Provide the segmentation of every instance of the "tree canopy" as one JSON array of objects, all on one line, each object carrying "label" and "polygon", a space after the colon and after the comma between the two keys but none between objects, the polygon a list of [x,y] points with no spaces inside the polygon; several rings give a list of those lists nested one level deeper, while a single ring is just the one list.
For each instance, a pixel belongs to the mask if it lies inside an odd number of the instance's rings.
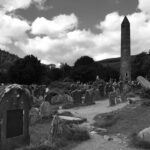
[{"label": "tree canopy", "polygon": [[40,83],[41,77],[43,70],[43,68],[40,62],[36,57],[32,55],[29,55],[19,59],[9,68],[8,74],[9,73],[10,80],[12,83],[27,84]]}]

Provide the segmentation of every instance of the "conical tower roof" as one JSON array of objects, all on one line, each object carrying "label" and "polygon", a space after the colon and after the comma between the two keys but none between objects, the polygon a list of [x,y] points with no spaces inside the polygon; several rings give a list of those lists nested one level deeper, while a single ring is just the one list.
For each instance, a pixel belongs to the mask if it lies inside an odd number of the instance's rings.
[{"label": "conical tower roof", "polygon": [[130,23],[127,17],[128,16],[125,16],[122,22],[122,25],[129,25]]}]

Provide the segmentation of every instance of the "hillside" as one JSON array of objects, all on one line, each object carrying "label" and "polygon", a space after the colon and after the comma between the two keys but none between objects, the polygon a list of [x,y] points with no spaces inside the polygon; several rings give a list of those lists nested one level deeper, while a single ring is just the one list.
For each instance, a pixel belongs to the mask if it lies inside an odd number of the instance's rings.
[{"label": "hillside", "polygon": [[[111,58],[98,61],[96,62],[102,64],[104,66],[109,66],[115,70],[118,71],[120,70],[120,57],[116,57],[118,58]],[[137,55],[133,55],[132,57],[131,55],[131,64],[133,62],[136,56]]]},{"label": "hillside", "polygon": [[3,50],[0,50],[0,71],[4,71],[8,70],[8,69],[13,63],[15,61],[19,58],[17,55],[11,54],[10,53]]}]

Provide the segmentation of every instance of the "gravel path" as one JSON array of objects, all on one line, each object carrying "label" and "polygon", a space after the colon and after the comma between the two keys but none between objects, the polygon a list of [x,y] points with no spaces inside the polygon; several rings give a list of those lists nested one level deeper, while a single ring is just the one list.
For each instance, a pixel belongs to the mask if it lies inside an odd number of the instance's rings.
[{"label": "gravel path", "polygon": [[[120,140],[113,141],[115,140],[109,141],[107,140],[102,136],[95,133],[96,134],[91,134],[91,139],[87,141],[83,142],[77,146],[71,149],[72,150],[135,150],[137,149],[127,147],[127,144],[122,142],[120,142]],[[106,101],[98,101],[97,100],[96,105],[87,106],[74,108],[72,109],[68,109],[66,110],[75,113],[80,116],[87,118],[87,123],[83,124],[86,126],[91,126],[91,125],[94,121],[93,119],[97,114],[109,112],[123,108],[128,103],[122,103],[113,107],[109,107],[108,104],[108,100],[104,100]]]}]

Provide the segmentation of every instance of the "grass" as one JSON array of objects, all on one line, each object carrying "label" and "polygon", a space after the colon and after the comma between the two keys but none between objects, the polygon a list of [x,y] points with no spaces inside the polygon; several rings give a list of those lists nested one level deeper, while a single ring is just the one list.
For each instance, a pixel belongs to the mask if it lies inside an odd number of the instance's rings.
[{"label": "grass", "polygon": [[[115,134],[119,133],[123,134],[127,136],[129,136],[133,133],[137,133],[143,129],[147,127],[149,127],[150,123],[150,107],[144,106],[140,104],[131,104],[133,105],[128,105],[122,109],[117,111],[101,115],[101,114],[96,116],[95,119],[95,124],[93,124],[97,127],[100,127],[107,128],[109,134]],[[107,116],[110,114],[110,116],[113,116],[109,119],[105,119],[108,117],[104,117],[102,116]]]},{"label": "grass", "polygon": [[[60,150],[58,149],[64,150],[68,150],[68,147],[72,147],[76,145],[82,141],[88,140],[90,137],[90,136],[87,130],[83,129],[84,128],[80,128],[77,126],[72,126],[68,131],[68,128],[65,128],[65,130],[62,135],[60,135],[54,138],[53,141],[53,146],[48,140],[50,128],[50,125],[51,121],[49,120],[43,120],[32,126],[30,126],[30,144],[29,146],[17,149],[18,150]],[[44,142],[47,141],[46,143]]]}]

